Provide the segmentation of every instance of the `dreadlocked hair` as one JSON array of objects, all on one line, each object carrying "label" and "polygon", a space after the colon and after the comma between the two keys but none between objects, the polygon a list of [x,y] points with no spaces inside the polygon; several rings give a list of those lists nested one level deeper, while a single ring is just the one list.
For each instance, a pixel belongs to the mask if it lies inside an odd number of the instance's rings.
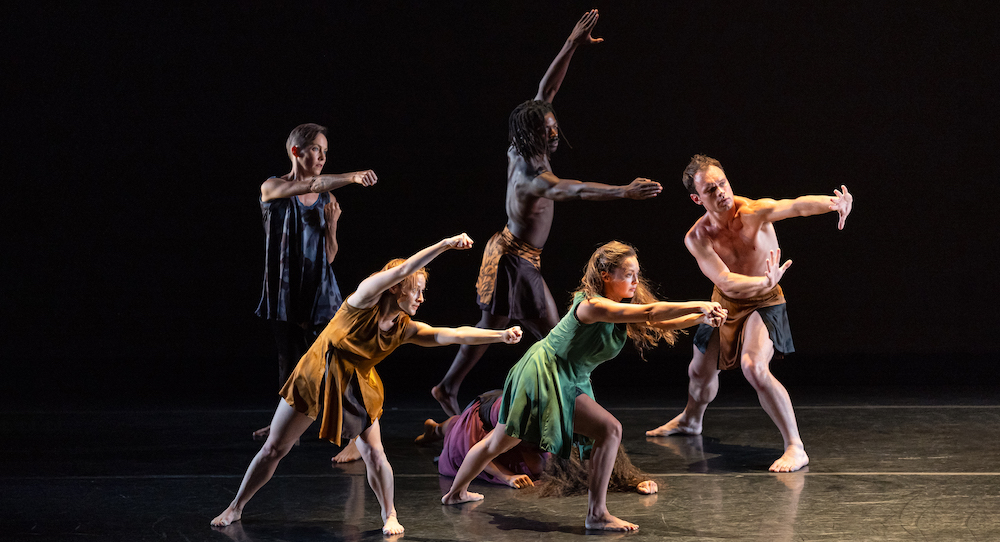
[{"label": "dreadlocked hair", "polygon": [[[524,490],[531,490],[541,497],[562,497],[587,494],[588,488],[588,467],[579,457],[580,455],[575,448],[569,459],[564,459],[554,454],[548,459],[545,469],[533,488],[529,487]],[[623,447],[619,445],[615,461],[609,482],[608,490],[614,492],[635,492],[639,483],[652,479],[649,475],[636,467],[630,460]]]},{"label": "dreadlocked hair", "polygon": [[518,153],[525,158],[545,155],[548,151],[549,140],[545,135],[545,116],[549,113],[555,114],[550,103],[538,100],[528,100],[517,106],[509,116],[509,143],[514,146]]},{"label": "dreadlocked hair", "polygon": [[[628,257],[638,257],[635,248],[628,244],[617,241],[612,241],[601,246],[592,255],[585,268],[583,277],[580,285],[574,294],[582,293],[588,298],[604,295],[603,273],[612,273],[616,268],[621,267]],[[674,345],[678,333],[674,330],[663,330],[644,323],[627,323],[627,333],[643,360],[645,351],[653,347],[662,339],[669,345]],[[647,304],[659,301],[652,292],[652,287],[640,272],[635,294],[628,302],[635,304]]]}]

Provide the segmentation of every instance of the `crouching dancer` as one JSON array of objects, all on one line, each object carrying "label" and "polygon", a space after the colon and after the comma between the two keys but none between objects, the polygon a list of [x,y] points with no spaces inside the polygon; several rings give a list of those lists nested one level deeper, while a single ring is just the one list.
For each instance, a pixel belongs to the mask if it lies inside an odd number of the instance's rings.
[{"label": "crouching dancer", "polygon": [[410,319],[422,302],[428,274],[423,266],[448,249],[469,249],[473,241],[463,233],[423,249],[409,258],[390,261],[382,270],[365,279],[345,301],[329,324],[302,358],[280,392],[282,396],[272,420],[270,433],[261,449],[250,463],[236,496],[227,509],[210,522],[215,526],[224,526],[240,519],[246,503],[271,477],[278,463],[315,419],[322,416],[319,436],[339,445],[342,439],[357,439],[357,446],[366,465],[368,480],[380,503],[384,534],[401,534],[403,530],[396,517],[393,474],[382,447],[379,422],[384,398],[383,385],[374,367],[399,346],[406,343],[428,346],[456,344],[517,343],[521,337],[521,329],[490,330],[471,327],[437,328]]},{"label": "crouching dancer", "polygon": [[570,310],[544,339],[533,345],[510,371],[506,379],[498,423],[490,434],[470,450],[442,502],[449,505],[484,499],[482,494],[468,492],[469,485],[491,460],[524,440],[536,444],[542,449],[565,458],[570,456],[574,433],[593,441],[588,478],[588,510],[585,521],[586,529],[633,531],[639,526],[611,515],[606,506],[608,486],[622,435],[621,423],[594,400],[590,374],[601,363],[617,356],[629,336],[641,351],[654,345],[661,339],[673,344],[674,330],[702,323],[718,327],[725,320],[726,312],[715,302],[658,302],[639,275],[639,264],[633,247],[619,242],[611,242],[599,248],[591,257]]}]

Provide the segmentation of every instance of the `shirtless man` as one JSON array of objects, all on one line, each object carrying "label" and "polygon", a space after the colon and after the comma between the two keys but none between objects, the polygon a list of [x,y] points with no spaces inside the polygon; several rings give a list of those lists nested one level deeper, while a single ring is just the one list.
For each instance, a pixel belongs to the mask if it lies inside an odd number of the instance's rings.
[{"label": "shirtless man", "polygon": [[[584,14],[543,76],[535,98],[518,106],[510,116],[510,140],[505,207],[508,219],[503,231],[494,235],[486,245],[477,285],[478,303],[483,313],[476,327],[485,329],[505,326],[513,318],[539,340],[559,322],[560,313],[551,294],[540,273],[540,254],[550,230],[556,201],[577,200],[645,199],[654,197],[662,190],[659,183],[639,177],[627,185],[618,186],[558,178],[552,173],[549,159],[559,144],[559,130],[551,103],[563,80],[573,54],[579,45],[600,43],[604,39],[591,37],[591,33],[598,20],[598,11],[594,9]],[[441,382],[432,388],[432,394],[449,416],[461,414],[457,397],[462,380],[487,350],[488,345],[462,345],[451,366]]]},{"label": "shirtless man", "polygon": [[792,200],[752,199],[735,196],[719,161],[697,154],[685,170],[682,179],[694,202],[704,207],[706,212],[685,235],[685,245],[696,259],[701,270],[715,285],[712,299],[730,311],[728,320],[718,331],[700,326],[694,336],[695,347],[689,369],[689,399],[684,411],[666,424],[647,432],[647,436],[657,437],[675,434],[701,435],[705,408],[717,396],[719,370],[741,367],[744,375],[757,392],[760,403],[782,434],[785,451],[770,467],[771,472],[791,472],[804,467],[809,461],[799,434],[791,402],[786,390],[769,371],[769,360],[794,351],[787,320],[784,297],[778,282],[791,264],[790,260],[779,266],[780,252],[773,223],[786,218],[814,215],[834,211],[839,215],[838,229],[843,229],[854,200],[844,185],[831,196],[803,196]]}]

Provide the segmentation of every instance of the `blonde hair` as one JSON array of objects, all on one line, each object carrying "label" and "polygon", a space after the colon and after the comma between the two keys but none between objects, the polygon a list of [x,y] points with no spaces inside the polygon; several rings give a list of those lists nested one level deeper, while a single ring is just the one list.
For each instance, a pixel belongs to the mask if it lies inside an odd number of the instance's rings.
[{"label": "blonde hair", "polygon": [[[425,266],[406,276],[398,283],[401,287],[403,291],[410,291],[416,287],[417,279],[417,275],[423,275],[425,282],[429,279],[429,274]],[[391,260],[380,270],[372,275],[397,267],[406,262],[406,259],[400,258],[396,258]]]},{"label": "blonde hair", "polygon": [[[584,274],[579,287],[574,294],[582,293],[588,298],[604,295],[604,286],[603,273],[611,273],[617,268],[621,267],[628,257],[638,257],[635,248],[628,244],[617,241],[612,241],[601,246],[593,253],[585,267]],[[628,336],[643,358],[645,351],[653,347],[662,339],[669,345],[673,345],[676,341],[677,332],[673,330],[663,330],[652,326],[648,323],[628,323],[627,328]],[[628,302],[635,304],[647,304],[659,301],[652,292],[652,287],[640,272],[635,294]]]}]

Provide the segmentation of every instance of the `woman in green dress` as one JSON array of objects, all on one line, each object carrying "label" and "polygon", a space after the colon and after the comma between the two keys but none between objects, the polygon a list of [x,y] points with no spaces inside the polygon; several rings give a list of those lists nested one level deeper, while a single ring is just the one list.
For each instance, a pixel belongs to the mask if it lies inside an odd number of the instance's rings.
[{"label": "woman in green dress", "polygon": [[616,356],[630,337],[640,352],[655,345],[661,339],[673,345],[676,330],[702,323],[718,326],[724,322],[726,314],[717,302],[658,302],[639,273],[639,266],[634,247],[616,241],[600,246],[591,257],[570,310],[545,339],[534,344],[510,371],[506,380],[499,421],[494,430],[470,450],[442,503],[451,504],[482,500],[484,495],[468,491],[469,485],[491,460],[524,440],[534,443],[544,450],[569,458],[574,433],[592,442],[587,512],[585,523],[587,529],[622,531],[635,531],[638,526],[611,515],[606,508],[607,487],[622,434],[621,423],[594,400],[589,376],[596,366]]}]

